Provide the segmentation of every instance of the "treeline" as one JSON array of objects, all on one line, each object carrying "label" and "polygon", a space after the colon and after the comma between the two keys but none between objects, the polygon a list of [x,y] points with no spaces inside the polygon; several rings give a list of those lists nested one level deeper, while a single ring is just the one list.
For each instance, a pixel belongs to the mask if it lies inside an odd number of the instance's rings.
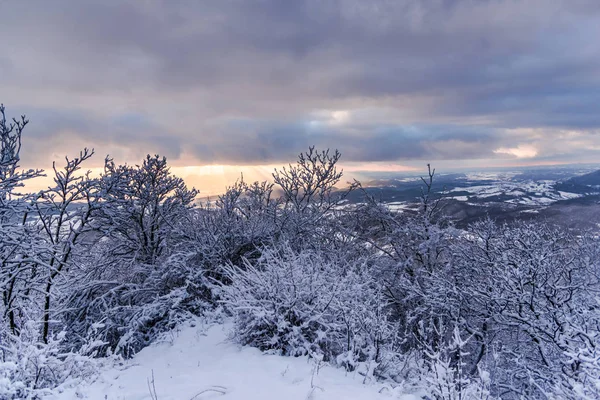
[{"label": "treeline", "polygon": [[19,166],[20,139],[28,121],[24,118],[7,121],[3,106],[0,111],[0,398],[34,398],[72,378],[93,374],[98,360],[117,356],[130,357],[168,330],[193,317],[219,313],[233,320],[235,341],[287,356],[307,356],[365,375],[365,380],[379,379],[421,389],[435,399],[508,398],[598,398],[600,394],[600,309],[598,303],[600,249],[595,235],[576,235],[549,225],[522,223],[500,226],[487,219],[460,231],[444,218],[442,204],[433,194],[434,170],[424,179],[418,214],[396,213],[364,192],[363,202],[349,205],[344,198],[352,191],[362,191],[358,181],[336,190],[343,183],[338,152],[307,150],[293,165],[274,171],[272,182],[246,183],[241,179],[213,202],[196,203],[198,192],[170,173],[165,157],[149,156],[139,165],[118,165],[107,157],[103,173],[97,178],[84,173],[84,164],[94,153],[89,149],[46,172],[54,179],[49,188],[35,193],[20,193],[24,182],[45,173],[38,170],[22,171]]}]

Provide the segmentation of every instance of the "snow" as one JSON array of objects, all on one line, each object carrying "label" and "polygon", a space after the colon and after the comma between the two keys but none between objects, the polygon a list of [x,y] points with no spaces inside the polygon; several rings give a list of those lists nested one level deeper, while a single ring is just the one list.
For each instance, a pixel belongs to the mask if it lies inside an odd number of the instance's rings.
[{"label": "snow", "polygon": [[126,361],[125,365],[104,370],[94,383],[68,389],[45,399],[52,400],[90,399],[95,400],[152,400],[149,384],[153,375],[157,400],[203,400],[212,399],[235,400],[293,400],[297,399],[332,400],[365,400],[388,399],[417,400],[419,395],[398,393],[399,389],[383,383],[363,383],[364,377],[356,373],[346,373],[344,370],[321,364],[317,374],[316,362],[305,357],[296,358],[265,354],[254,348],[240,347],[227,338],[231,325],[214,325],[207,328],[198,322],[195,326],[187,326],[174,331],[163,342],[154,344],[138,353],[133,359]]},{"label": "snow", "polygon": [[487,181],[491,180],[500,181],[510,180],[521,173],[514,171],[509,172],[470,172],[465,174],[467,180],[474,181]]},{"label": "snow", "polygon": [[504,201],[508,203],[532,206],[546,206],[560,200],[571,199],[581,197],[580,194],[558,191],[554,189],[555,182],[550,180],[542,180],[536,181],[528,180],[526,181],[501,181],[486,185],[478,185],[454,188],[449,192],[467,192],[472,197],[482,199],[501,195],[513,198]]},{"label": "snow", "polygon": [[390,211],[401,213],[405,210],[411,207],[411,205],[406,202],[388,202],[386,204]]},{"label": "snow", "polygon": [[559,195],[564,199],[571,199],[583,197],[583,195],[574,193],[566,192],[562,191],[558,191]]},{"label": "snow", "polygon": [[522,210],[521,213],[522,213],[539,214],[539,210],[535,209],[529,209],[525,210]]}]

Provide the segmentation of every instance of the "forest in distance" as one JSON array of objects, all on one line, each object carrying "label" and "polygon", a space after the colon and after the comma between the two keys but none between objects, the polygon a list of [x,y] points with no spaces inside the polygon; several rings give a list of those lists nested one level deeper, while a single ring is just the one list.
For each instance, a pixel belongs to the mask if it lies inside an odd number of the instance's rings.
[{"label": "forest in distance", "polygon": [[[270,181],[248,182],[240,179],[212,202],[197,202],[198,192],[172,173],[165,157],[149,155],[138,165],[120,165],[107,156],[101,176],[85,174],[86,163],[95,153],[88,148],[47,170],[21,170],[19,154],[28,123],[26,117],[10,118],[0,106],[0,399],[41,399],[73,379],[89,379],[105,362],[130,358],[174,328],[194,318],[232,322],[231,341],[287,357],[306,357],[348,371],[359,371],[366,377],[422,392],[430,399],[596,399],[600,397],[600,239],[595,232],[577,231],[541,220],[514,220],[500,222],[488,217],[459,228],[448,215],[436,189],[436,171],[430,168],[419,184],[418,205],[413,212],[400,212],[374,196],[356,181],[344,186],[339,151],[310,148],[292,164],[275,170]],[[24,183],[44,174],[54,179],[48,189],[23,194]]]}]

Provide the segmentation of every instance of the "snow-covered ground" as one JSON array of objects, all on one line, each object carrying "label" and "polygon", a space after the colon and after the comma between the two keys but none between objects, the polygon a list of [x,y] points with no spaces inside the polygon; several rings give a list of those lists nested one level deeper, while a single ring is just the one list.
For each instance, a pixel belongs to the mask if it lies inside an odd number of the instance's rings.
[{"label": "snow-covered ground", "polygon": [[[347,373],[343,370],[322,364],[317,372],[315,361],[307,358],[294,358],[263,354],[257,349],[238,346],[227,339],[229,325],[216,325],[206,328],[198,323],[173,331],[164,342],[155,344],[145,349],[123,365],[102,371],[94,383],[70,388],[46,399],[53,400],[87,399],[96,400],[203,400],[213,399],[234,400],[377,400],[393,399],[414,400],[421,398],[416,395],[401,394],[399,389],[377,382],[363,383],[364,377],[357,373]],[[155,390],[156,397],[150,394]]]},{"label": "snow-covered ground", "polygon": [[466,179],[472,181],[486,181],[490,180],[503,181],[508,181],[521,173],[518,171],[505,171],[503,172],[469,172],[465,174]]},{"label": "snow-covered ground", "polygon": [[[469,192],[469,197],[481,199],[485,199],[490,197],[503,195],[503,196],[514,197],[505,201],[510,203],[534,206],[545,206],[560,200],[564,200],[582,197],[582,195],[568,192],[558,191],[554,189],[555,181],[548,180],[530,181],[499,181],[493,184],[462,187],[457,187],[450,190],[450,194],[454,192]],[[463,201],[466,196],[454,196],[455,199]]]},{"label": "snow-covered ground", "polygon": [[401,213],[408,208],[410,208],[412,204],[411,204],[407,202],[388,202],[386,204],[390,210],[396,212]]}]

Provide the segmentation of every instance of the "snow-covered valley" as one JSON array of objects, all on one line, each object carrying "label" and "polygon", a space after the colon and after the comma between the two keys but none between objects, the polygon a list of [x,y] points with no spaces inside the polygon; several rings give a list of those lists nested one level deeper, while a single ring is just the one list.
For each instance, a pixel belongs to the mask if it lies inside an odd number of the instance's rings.
[{"label": "snow-covered valley", "polygon": [[[554,189],[556,181],[544,180],[536,181],[529,180],[525,181],[500,181],[485,185],[481,185],[461,187],[457,187],[450,190],[447,197],[461,201],[474,200],[484,201],[492,199],[500,200],[507,203],[538,206],[544,206],[562,200],[566,200],[578,198],[584,196],[580,194],[561,191]],[[458,193],[462,195],[455,195]]]}]

